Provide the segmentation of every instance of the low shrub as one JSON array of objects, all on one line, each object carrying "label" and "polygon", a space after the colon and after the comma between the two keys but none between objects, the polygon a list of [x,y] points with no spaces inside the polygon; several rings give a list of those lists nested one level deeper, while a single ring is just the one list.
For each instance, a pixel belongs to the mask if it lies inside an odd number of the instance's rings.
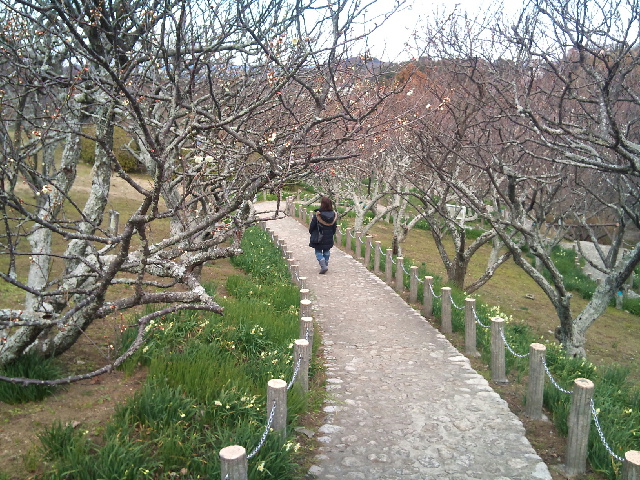
[{"label": "low shrub", "polygon": [[640,316],[640,298],[625,298],[623,301],[622,308],[630,313],[635,315]]}]

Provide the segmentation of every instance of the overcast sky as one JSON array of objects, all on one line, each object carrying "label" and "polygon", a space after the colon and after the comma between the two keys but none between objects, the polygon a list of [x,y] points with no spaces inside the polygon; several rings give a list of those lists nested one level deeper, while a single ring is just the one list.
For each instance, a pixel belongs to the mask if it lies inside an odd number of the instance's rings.
[{"label": "overcast sky", "polygon": [[[385,61],[402,60],[408,60],[412,55],[405,49],[405,44],[411,37],[412,32],[419,28],[421,20],[430,16],[434,10],[450,12],[457,6],[460,12],[465,10],[473,15],[489,9],[498,9],[509,15],[515,14],[522,5],[522,0],[408,0],[405,8],[398,12],[367,39],[371,55]],[[396,2],[392,0],[378,0],[367,13],[369,18],[373,18],[382,12],[390,10]]]}]

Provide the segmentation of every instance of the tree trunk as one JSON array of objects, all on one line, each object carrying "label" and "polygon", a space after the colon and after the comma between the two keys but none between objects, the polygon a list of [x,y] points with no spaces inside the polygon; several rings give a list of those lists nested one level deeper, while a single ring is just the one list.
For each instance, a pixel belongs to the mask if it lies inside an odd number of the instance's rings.
[{"label": "tree trunk", "polygon": [[[68,124],[74,127],[65,140],[65,146],[61,157],[60,168],[52,183],[56,186],[48,193],[39,195],[41,206],[38,215],[42,218],[50,219],[56,218],[63,205],[65,197],[75,180],[76,174],[76,166],[80,156],[79,137],[80,122],[70,116]],[[37,225],[28,238],[33,253],[28,276],[28,284],[34,291],[44,291],[49,278],[52,235],[50,230]],[[15,333],[8,337],[0,356],[0,366],[12,362],[24,352],[33,347],[38,338],[43,332],[43,328],[35,326],[20,327]],[[40,297],[27,292],[25,299],[25,310],[33,312],[45,309]]]},{"label": "tree trunk", "polygon": [[466,276],[468,266],[468,262],[459,259],[457,254],[454,261],[450,263],[450,266],[447,271],[448,283],[460,289],[464,289],[464,283]]},{"label": "tree trunk", "polygon": [[496,264],[500,256],[500,250],[504,244],[497,235],[492,238],[492,246],[487,265],[489,267]]},{"label": "tree trunk", "polygon": [[394,233],[392,240],[392,254],[397,256],[399,253],[399,241],[398,236]]},{"label": "tree trunk", "polygon": [[574,321],[571,313],[570,302],[571,295],[570,294],[565,297],[559,297],[551,299],[561,325],[555,331],[556,338],[562,345],[565,349],[567,355],[575,357],[585,357],[585,352],[584,347],[586,338],[582,337],[581,339],[574,327]]}]

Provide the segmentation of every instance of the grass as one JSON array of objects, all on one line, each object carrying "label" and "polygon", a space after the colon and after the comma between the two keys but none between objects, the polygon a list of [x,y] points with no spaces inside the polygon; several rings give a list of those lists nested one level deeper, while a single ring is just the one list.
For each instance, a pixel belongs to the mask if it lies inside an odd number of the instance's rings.
[{"label": "grass", "polygon": [[[224,316],[187,313],[169,316],[149,326],[147,345],[129,363],[128,368],[148,364],[149,372],[145,385],[127,402],[119,407],[98,442],[81,432],[55,423],[40,435],[43,456],[51,463],[48,471],[37,478],[46,479],[74,479],[220,478],[219,449],[229,445],[243,445],[249,453],[258,444],[266,422],[266,382],[272,378],[290,379],[292,373],[291,344],[298,334],[299,291],[290,281],[286,265],[279,253],[260,229],[254,228],[247,232],[242,246],[248,254],[233,261],[247,273],[229,277],[225,286],[226,297],[220,300],[226,311]],[[249,478],[297,478],[297,440],[291,436],[285,440],[271,434],[249,465]],[[289,393],[288,414],[291,426],[308,407],[308,397],[294,387]],[[126,333],[123,348],[132,337],[131,333]]]},{"label": "grass", "polygon": [[[44,380],[49,380],[61,377],[62,369],[60,365],[55,359],[45,359],[34,353],[23,355],[16,361],[0,369],[0,374],[7,377],[28,378]],[[55,387],[40,385],[33,385],[23,386],[19,384],[4,382],[0,382],[0,401],[10,404],[16,404],[34,401],[39,401],[46,397],[55,391]]]}]

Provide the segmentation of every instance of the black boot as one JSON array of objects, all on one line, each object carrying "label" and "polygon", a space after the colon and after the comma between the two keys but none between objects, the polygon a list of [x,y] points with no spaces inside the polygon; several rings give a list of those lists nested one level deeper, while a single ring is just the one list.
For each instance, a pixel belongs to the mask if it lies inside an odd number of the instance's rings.
[{"label": "black boot", "polygon": [[318,273],[323,274],[324,274],[328,271],[328,267],[327,263],[325,259],[321,259],[323,260],[319,260],[319,264],[321,268],[320,272]]}]

